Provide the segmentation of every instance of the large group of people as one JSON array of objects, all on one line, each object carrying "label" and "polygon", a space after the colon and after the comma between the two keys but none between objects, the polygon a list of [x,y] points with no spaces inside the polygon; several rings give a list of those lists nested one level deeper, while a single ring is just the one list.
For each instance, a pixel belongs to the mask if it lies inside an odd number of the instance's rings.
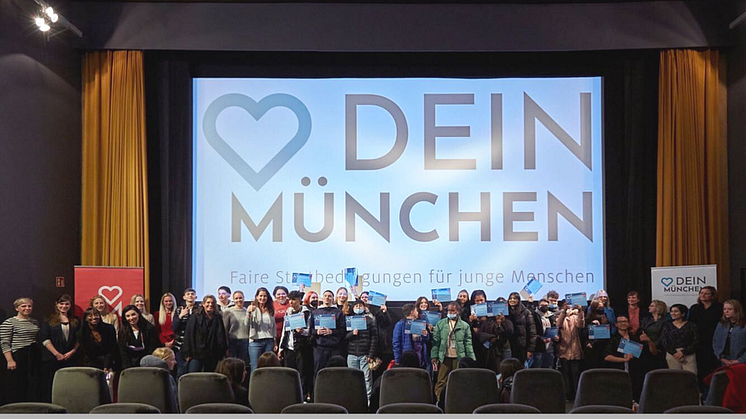
[{"label": "large group of people", "polygon": [[[172,371],[174,388],[181,374],[204,371],[224,373],[230,380],[238,403],[248,404],[246,389],[253,369],[282,365],[298,370],[306,400],[313,400],[314,378],[320,369],[334,364],[362,370],[370,403],[374,405],[381,374],[385,369],[404,365],[427,370],[431,375],[436,399],[442,403],[449,373],[457,368],[472,367],[491,369],[497,375],[501,400],[509,397],[513,373],[523,368],[553,368],[563,373],[567,400],[574,400],[581,371],[592,368],[620,368],[630,372],[634,400],[639,400],[645,373],[658,368],[682,369],[698,374],[703,394],[707,391],[704,378],[720,367],[746,362],[746,319],[741,303],[731,298],[720,304],[715,287],[702,287],[697,303],[689,307],[655,300],[645,307],[638,292],[630,291],[624,304],[613,306],[606,291],[600,290],[583,305],[561,300],[557,291],[550,291],[536,302],[533,297],[523,300],[517,291],[493,301],[506,305],[506,313],[492,315],[476,310],[489,301],[485,290],[460,291],[455,301],[442,302],[420,297],[414,303],[402,305],[402,319],[395,318],[385,304],[379,306],[370,304],[367,291],[357,294],[354,289],[325,290],[319,295],[314,291],[259,288],[249,303],[242,292],[222,285],[215,296],[206,294],[199,303],[195,289],[184,290],[181,306],[171,292],[161,296],[157,312],[148,314],[144,296],[135,294],[121,312],[122,318],[112,311],[103,296],[93,296],[81,318],[75,317],[71,296],[61,295],[47,317],[41,322],[32,317],[34,306],[30,298],[18,298],[13,305],[17,314],[0,324],[0,343],[5,361],[5,403],[20,401],[50,401],[54,373],[62,367],[81,365],[103,369],[115,387],[119,371],[136,366],[157,366]],[[640,349],[637,353],[625,350],[630,341]]]}]

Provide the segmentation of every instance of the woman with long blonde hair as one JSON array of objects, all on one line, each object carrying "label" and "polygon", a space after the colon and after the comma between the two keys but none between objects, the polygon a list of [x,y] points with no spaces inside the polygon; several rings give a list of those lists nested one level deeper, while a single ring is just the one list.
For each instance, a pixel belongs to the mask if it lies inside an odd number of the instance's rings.
[{"label": "woman with long blonde hair", "polygon": [[159,339],[167,348],[172,348],[173,344],[174,344],[175,334],[172,328],[173,321],[176,314],[176,299],[174,295],[170,293],[164,293],[160,300],[159,310],[154,313],[155,328],[158,333]]}]

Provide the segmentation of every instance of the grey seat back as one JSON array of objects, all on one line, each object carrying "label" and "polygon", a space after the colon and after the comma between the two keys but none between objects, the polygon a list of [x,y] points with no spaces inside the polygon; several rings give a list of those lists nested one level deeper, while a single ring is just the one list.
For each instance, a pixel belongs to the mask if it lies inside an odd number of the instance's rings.
[{"label": "grey seat back", "polygon": [[631,408],[633,401],[633,395],[631,381],[629,373],[623,370],[606,368],[585,370],[580,376],[576,398],[574,404],[575,408],[587,405],[607,405]]},{"label": "grey seat back", "polygon": [[207,414],[211,413],[224,414],[249,414],[254,412],[249,408],[240,404],[228,403],[207,403],[205,404],[195,405],[189,408],[185,413],[188,414]]},{"label": "grey seat back", "polygon": [[217,373],[205,372],[196,372],[194,373],[187,373],[180,377],[178,389],[179,395],[179,407],[181,412],[186,412],[190,407],[201,404],[208,403],[234,403],[235,399],[229,380],[225,375]]},{"label": "grey seat back", "polygon": [[668,410],[680,406],[699,405],[700,401],[700,397],[697,379],[697,375],[689,371],[664,369],[650,371],[646,374],[641,395],[638,412],[641,413],[663,413]]},{"label": "grey seat back", "polygon": [[481,406],[473,411],[474,414],[537,414],[542,413],[537,408],[525,405],[508,403],[500,403],[496,404],[492,404]]},{"label": "grey seat back", "polygon": [[729,383],[729,379],[726,371],[719,371],[712,376],[705,404],[709,406],[722,406],[725,393]]},{"label": "grey seat back", "polygon": [[326,403],[297,403],[284,407],[281,412],[283,414],[348,414],[347,410],[342,406]]},{"label": "grey seat back", "polygon": [[160,410],[153,406],[142,403],[114,403],[110,404],[102,405],[91,410],[90,414],[161,414]]},{"label": "grey seat back", "polygon": [[17,403],[13,403],[2,406],[0,406],[0,414],[9,414],[13,413],[26,414],[26,413],[33,414],[42,414],[67,413],[67,409],[61,406],[49,403],[33,402],[21,402]]},{"label": "grey seat back", "polygon": [[433,404],[427,403],[391,403],[379,408],[376,413],[379,414],[405,414],[409,413],[428,414],[444,414],[441,408]]},{"label": "grey seat back", "polygon": [[255,413],[280,413],[285,407],[302,402],[302,392],[300,376],[297,370],[291,368],[281,367],[266,367],[257,369],[252,372],[249,387],[249,403]]},{"label": "grey seat back", "polygon": [[585,405],[583,406],[577,407],[571,410],[569,413],[574,414],[632,414],[635,412],[630,408],[620,406],[608,405]]},{"label": "grey seat back", "polygon": [[431,381],[428,374],[425,370],[417,368],[398,367],[387,370],[383,373],[380,385],[380,397],[379,406],[384,406],[395,403],[433,403],[433,393]]},{"label": "grey seat back", "polygon": [[367,393],[364,374],[361,370],[347,367],[328,367],[319,370],[315,380],[314,395],[314,402],[334,404],[345,407],[348,413],[368,413],[368,404]]},{"label": "grey seat back", "polygon": [[96,368],[84,367],[67,367],[57,371],[53,379],[52,392],[52,403],[64,407],[70,413],[88,413],[94,408],[101,405],[111,403],[111,395],[109,387],[106,380],[104,371]]},{"label": "grey seat back", "polygon": [[471,413],[476,409],[484,405],[498,403],[499,399],[496,376],[494,372],[490,370],[482,368],[464,368],[452,371],[448,376],[445,392],[445,413]]},{"label": "grey seat back", "polygon": [[118,402],[131,403],[141,403],[153,406],[160,410],[163,413],[178,413],[178,409],[174,392],[176,389],[172,388],[171,379],[169,372],[161,368],[153,367],[132,367],[121,372],[118,388]]},{"label": "grey seat back", "polygon": [[525,369],[516,372],[513,379],[513,385],[511,393],[510,402],[516,404],[520,404],[532,406],[544,413],[565,413],[565,401],[564,380],[562,374],[555,370],[540,368],[535,369]]}]

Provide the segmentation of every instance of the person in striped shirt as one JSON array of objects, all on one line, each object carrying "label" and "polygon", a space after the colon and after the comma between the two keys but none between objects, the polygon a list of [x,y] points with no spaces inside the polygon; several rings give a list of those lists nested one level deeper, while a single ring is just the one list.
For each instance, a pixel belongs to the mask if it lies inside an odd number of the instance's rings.
[{"label": "person in striped shirt", "polygon": [[8,403],[30,401],[34,399],[30,391],[36,387],[35,379],[39,364],[41,354],[38,339],[40,329],[38,321],[30,317],[33,310],[33,301],[29,298],[22,297],[14,301],[14,307],[18,314],[4,321],[0,326],[0,343],[7,367],[7,380],[6,395]]}]

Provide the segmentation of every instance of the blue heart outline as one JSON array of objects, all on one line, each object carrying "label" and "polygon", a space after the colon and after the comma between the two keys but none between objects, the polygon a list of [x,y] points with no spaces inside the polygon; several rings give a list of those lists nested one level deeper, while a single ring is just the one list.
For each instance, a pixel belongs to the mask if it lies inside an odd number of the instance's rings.
[{"label": "blue heart outline", "polygon": [[[215,99],[206,109],[203,120],[203,130],[206,140],[231,167],[240,175],[257,191],[263,187],[307,142],[310,136],[312,124],[310,113],[305,105],[297,98],[289,94],[279,93],[269,95],[257,102],[249,96],[237,93],[229,93]],[[233,106],[242,108],[258,121],[271,109],[277,107],[285,107],[292,111],[298,119],[298,130],[291,140],[262,168],[257,172],[218,134],[216,124],[219,114],[226,109]]]},{"label": "blue heart outline", "polygon": [[[672,277],[662,277],[660,281],[666,287],[670,286],[674,281]],[[667,282],[669,283],[666,283]]]}]

